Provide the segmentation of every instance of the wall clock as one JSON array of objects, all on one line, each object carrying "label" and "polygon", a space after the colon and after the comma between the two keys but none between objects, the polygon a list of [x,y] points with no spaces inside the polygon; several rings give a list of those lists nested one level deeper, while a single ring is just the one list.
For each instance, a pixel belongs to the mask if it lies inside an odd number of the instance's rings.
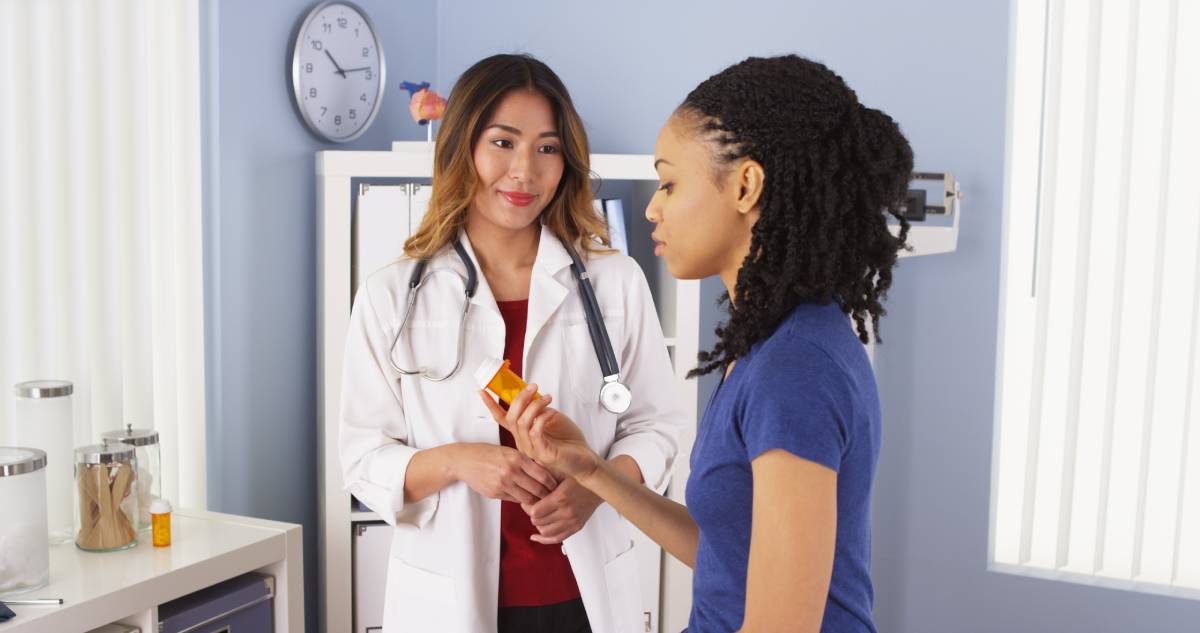
[{"label": "wall clock", "polygon": [[378,113],[383,96],[386,70],[384,53],[373,24],[361,8],[345,0],[329,0],[312,8],[303,21],[292,44],[292,78],[293,96],[300,115],[307,127],[320,138],[333,142],[349,142],[364,133]]}]

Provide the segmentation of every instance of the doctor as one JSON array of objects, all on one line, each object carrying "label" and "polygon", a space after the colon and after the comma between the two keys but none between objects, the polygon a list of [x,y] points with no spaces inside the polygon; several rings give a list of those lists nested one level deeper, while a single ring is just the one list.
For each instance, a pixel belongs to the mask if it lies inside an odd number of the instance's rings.
[{"label": "doctor", "polygon": [[[516,450],[509,431],[497,428],[477,394],[476,370],[486,358],[507,358],[577,421],[592,448],[624,475],[660,492],[667,482],[685,415],[647,283],[636,262],[604,247],[608,232],[592,205],[588,144],[581,121],[562,82],[546,65],[528,56],[497,55],[468,68],[454,87],[436,143],[432,201],[419,229],[405,244],[406,256],[370,276],[355,299],[346,345],[339,448],[347,489],[395,527],[387,578],[384,631],[495,632],[628,632],[641,626],[640,592],[629,527],[595,495],[569,477],[560,478]],[[608,346],[630,398],[599,396],[612,365],[603,361]],[[585,304],[589,283],[599,307],[590,320]],[[592,332],[606,331],[609,345],[593,343]]]}]

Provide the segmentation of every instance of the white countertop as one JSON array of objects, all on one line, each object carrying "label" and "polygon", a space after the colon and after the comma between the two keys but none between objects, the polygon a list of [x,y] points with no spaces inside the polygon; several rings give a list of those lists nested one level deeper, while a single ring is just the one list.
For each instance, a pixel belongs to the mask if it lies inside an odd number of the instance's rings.
[{"label": "white countertop", "polygon": [[[157,623],[156,606],[241,574],[293,561],[291,596],[287,596],[287,579],[276,578],[277,604],[277,631],[301,631],[303,627],[303,590],[298,558],[301,545],[300,525],[201,511],[178,510],[172,516],[172,546],[165,548],[153,548],[148,532],[139,534],[137,546],[126,551],[99,553],[81,551],[72,543],[50,547],[50,584],[46,587],[15,598],[63,598],[63,606],[11,606],[18,616],[0,626],[1,633],[65,633],[89,630],[114,621]],[[282,608],[285,624],[292,615],[290,625],[279,623]]]}]

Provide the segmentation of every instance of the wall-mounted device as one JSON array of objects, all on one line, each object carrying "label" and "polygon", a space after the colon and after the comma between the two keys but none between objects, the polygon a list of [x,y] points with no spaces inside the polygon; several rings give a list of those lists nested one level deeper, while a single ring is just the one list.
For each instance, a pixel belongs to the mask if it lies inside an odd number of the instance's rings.
[{"label": "wall-mounted device", "polygon": [[913,188],[908,189],[906,202],[901,208],[901,216],[910,221],[925,221],[928,214],[945,215],[953,212],[958,201],[962,199],[962,194],[952,173],[948,172],[913,172],[912,179]]}]

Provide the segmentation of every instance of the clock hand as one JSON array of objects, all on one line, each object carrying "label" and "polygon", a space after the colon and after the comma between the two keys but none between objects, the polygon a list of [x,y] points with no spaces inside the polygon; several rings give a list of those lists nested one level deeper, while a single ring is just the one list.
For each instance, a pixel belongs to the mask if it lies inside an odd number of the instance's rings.
[{"label": "clock hand", "polygon": [[335,73],[345,78],[347,73],[338,64],[331,54],[328,49],[323,50],[336,68]]},{"label": "clock hand", "polygon": [[354,72],[366,70],[370,70],[372,68],[370,67],[360,67],[358,68],[346,69],[342,71],[344,75],[344,73]]}]

